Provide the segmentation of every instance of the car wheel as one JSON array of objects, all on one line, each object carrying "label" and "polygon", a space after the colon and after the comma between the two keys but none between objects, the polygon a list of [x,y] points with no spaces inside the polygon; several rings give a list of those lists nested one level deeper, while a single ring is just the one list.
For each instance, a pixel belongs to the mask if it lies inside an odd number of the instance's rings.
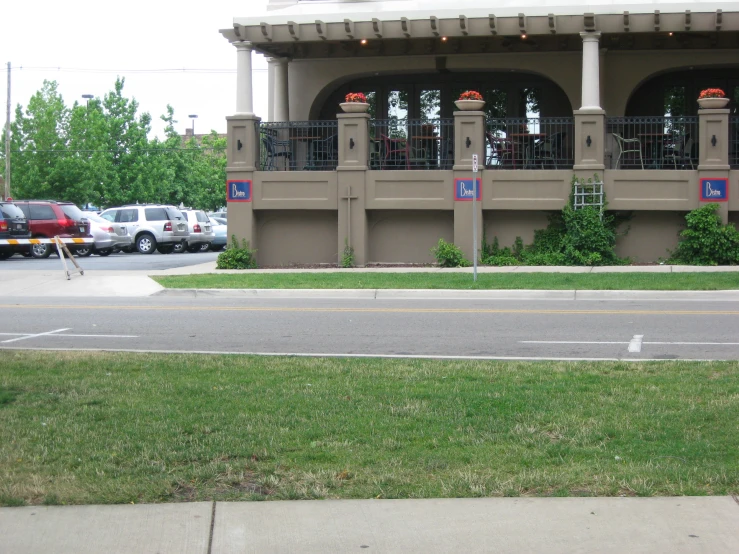
[{"label": "car wheel", "polygon": [[147,233],[142,233],[136,240],[136,247],[138,251],[142,254],[152,254],[156,249],[157,243],[153,236]]},{"label": "car wheel", "polygon": [[173,251],[175,253],[183,253],[185,249],[185,247],[184,243],[179,243],[174,246]]},{"label": "car wheel", "polygon": [[98,255],[104,257],[109,255],[114,251],[111,249],[103,249],[105,250],[100,250],[95,253]]},{"label": "car wheel", "polygon": [[89,257],[92,253],[92,247],[90,246],[86,246],[84,247],[80,247],[76,249],[74,253],[76,256],[83,257]]},{"label": "car wheel", "polygon": [[217,252],[222,251],[225,245],[215,245],[211,244],[210,247],[211,251]]},{"label": "car wheel", "polygon": [[51,244],[32,244],[30,249],[30,253],[34,258],[41,259],[47,258],[51,255],[52,251]]},{"label": "car wheel", "polygon": [[157,251],[161,254],[169,254],[173,253],[175,249],[175,245],[167,244],[161,244],[157,246]]},{"label": "car wheel", "polygon": [[201,245],[199,251],[202,252],[207,252],[209,249],[211,245],[210,243],[205,243]]},{"label": "car wheel", "polygon": [[200,252],[201,248],[201,244],[197,244],[192,246],[187,246],[187,251],[191,253],[195,253]]}]

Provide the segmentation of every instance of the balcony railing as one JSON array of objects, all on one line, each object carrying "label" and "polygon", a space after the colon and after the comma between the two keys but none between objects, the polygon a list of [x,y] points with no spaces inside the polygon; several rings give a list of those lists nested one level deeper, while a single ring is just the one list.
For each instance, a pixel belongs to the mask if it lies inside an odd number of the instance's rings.
[{"label": "balcony railing", "polygon": [[260,140],[260,156],[259,169],[266,171],[317,170],[335,170],[338,163],[338,121],[276,122],[264,122],[260,124],[259,136]]},{"label": "balcony railing", "polygon": [[370,169],[382,170],[395,169],[409,169],[424,170],[451,169],[454,162],[454,119],[419,120],[405,119],[369,120],[369,159]]},{"label": "balcony railing", "polygon": [[672,117],[657,117],[627,117],[607,118],[606,131],[606,150],[610,155],[610,168],[615,169],[696,169],[698,162],[698,116]]},{"label": "balcony railing", "polygon": [[729,131],[730,129],[729,148],[729,162],[732,169],[739,169],[739,116],[732,116],[730,119]]},{"label": "balcony railing", "polygon": [[488,119],[486,125],[486,140],[487,146],[485,167],[489,169],[557,169],[572,168],[574,164],[574,118],[565,117],[555,118],[520,118]]}]

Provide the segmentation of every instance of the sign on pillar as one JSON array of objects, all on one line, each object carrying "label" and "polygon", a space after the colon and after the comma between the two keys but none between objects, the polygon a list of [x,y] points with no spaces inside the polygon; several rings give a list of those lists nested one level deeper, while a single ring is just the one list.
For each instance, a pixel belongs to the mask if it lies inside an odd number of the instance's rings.
[{"label": "sign on pillar", "polygon": [[727,178],[700,178],[700,200],[703,202],[728,202],[728,194],[729,190]]},{"label": "sign on pillar", "polygon": [[252,189],[252,182],[249,180],[229,180],[227,183],[227,202],[252,202],[252,197],[251,191]]}]

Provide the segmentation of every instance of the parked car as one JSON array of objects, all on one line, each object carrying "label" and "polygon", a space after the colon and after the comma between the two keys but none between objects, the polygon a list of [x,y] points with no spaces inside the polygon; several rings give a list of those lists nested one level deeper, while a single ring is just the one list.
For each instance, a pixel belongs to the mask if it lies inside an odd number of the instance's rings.
[{"label": "parked car", "polygon": [[94,214],[85,214],[90,222],[91,231],[94,241],[92,245],[85,245],[85,247],[77,247],[77,256],[88,256],[94,253],[101,256],[106,256],[112,253],[132,248],[133,238],[128,234],[128,230],[126,224],[111,222]]},{"label": "parked car", "polygon": [[220,211],[216,212],[208,213],[209,218],[211,216],[227,219],[227,212],[225,211]]},{"label": "parked car", "polygon": [[215,237],[211,222],[205,212],[201,210],[183,210],[182,213],[187,220],[189,233],[187,244],[175,249],[180,252],[185,248],[190,252],[195,253],[207,248],[213,241]]},{"label": "parked car", "polygon": [[[63,238],[91,238],[89,222],[81,210],[74,204],[70,202],[39,200],[25,200],[13,202],[23,213],[28,221],[29,229],[33,238],[52,238],[56,236]],[[30,249],[31,255],[36,258],[47,258],[52,252],[54,248],[52,244],[33,244]],[[73,254],[79,247],[70,245],[69,249]],[[18,246],[15,251],[27,251],[26,247]]]},{"label": "parked car", "polygon": [[214,237],[213,241],[210,245],[210,250],[215,251],[220,251],[227,245],[227,222],[225,218],[222,218],[213,216],[209,216],[214,233]]},{"label": "parked car", "polygon": [[[19,239],[30,238],[31,234],[29,228],[27,220],[21,209],[11,202],[0,201],[0,239]],[[17,251],[17,247],[7,245],[0,245],[0,260],[6,259],[12,256]]]},{"label": "parked car", "polygon": [[107,209],[99,215],[108,222],[124,224],[132,238],[132,244],[141,254],[151,254],[156,250],[164,254],[173,252],[177,244],[186,244],[189,236],[188,225],[186,218],[177,208],[171,205],[138,204]]}]

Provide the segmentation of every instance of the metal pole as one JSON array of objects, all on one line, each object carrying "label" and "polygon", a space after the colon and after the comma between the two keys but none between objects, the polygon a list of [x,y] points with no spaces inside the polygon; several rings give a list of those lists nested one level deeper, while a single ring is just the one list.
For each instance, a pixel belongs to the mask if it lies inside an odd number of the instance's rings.
[{"label": "metal pole", "polygon": [[11,62],[7,62],[7,109],[6,116],[5,139],[5,198],[9,198],[11,196],[10,192],[11,176],[10,143],[10,124],[11,102]]},{"label": "metal pole", "polygon": [[473,169],[473,199],[472,203],[473,211],[473,272],[473,281],[477,282],[477,212],[476,208],[477,186],[477,171]]}]

